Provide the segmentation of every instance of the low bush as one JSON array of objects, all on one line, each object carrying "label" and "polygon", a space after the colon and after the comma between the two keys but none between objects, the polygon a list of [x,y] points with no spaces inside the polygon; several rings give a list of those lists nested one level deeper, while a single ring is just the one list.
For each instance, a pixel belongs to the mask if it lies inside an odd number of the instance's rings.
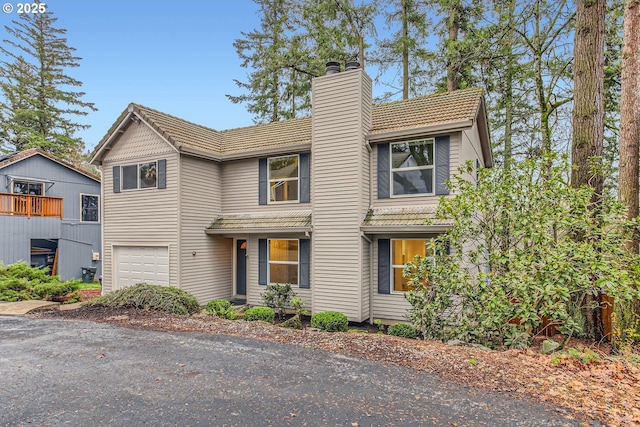
[{"label": "low bush", "polygon": [[320,329],[325,331],[332,332],[346,332],[348,329],[348,321],[347,317],[343,314],[338,312],[331,311],[315,313],[311,318],[311,327]]},{"label": "low bush", "polygon": [[205,312],[225,319],[232,320],[237,319],[237,313],[236,309],[232,307],[230,301],[223,299],[216,299],[218,300],[213,300],[208,303],[205,308]]},{"label": "low bush", "polygon": [[273,323],[276,317],[276,312],[272,308],[268,307],[253,307],[244,312],[244,320],[252,322],[259,320],[269,323]]},{"label": "low bush", "polygon": [[278,314],[280,320],[284,319],[285,313],[285,309],[288,307],[290,300],[296,296],[290,284],[268,284],[264,293],[261,295],[263,304],[267,307],[274,309]]},{"label": "low bush", "polygon": [[0,263],[0,301],[21,301],[39,299],[37,300],[60,301],[65,300],[67,295],[77,291],[81,283],[81,280],[61,281],[58,276],[49,276],[47,268],[29,267],[25,261],[5,266]]},{"label": "low bush", "polygon": [[174,314],[185,315],[192,315],[200,312],[201,308],[196,298],[186,291],[170,286],[160,286],[141,283],[136,285],[115,291],[103,296],[93,299],[87,303],[92,305],[116,308],[131,308],[166,312]]},{"label": "low bush", "polygon": [[390,335],[406,338],[415,339],[417,338],[417,330],[412,326],[408,324],[402,323],[396,323],[389,326],[387,333]]}]

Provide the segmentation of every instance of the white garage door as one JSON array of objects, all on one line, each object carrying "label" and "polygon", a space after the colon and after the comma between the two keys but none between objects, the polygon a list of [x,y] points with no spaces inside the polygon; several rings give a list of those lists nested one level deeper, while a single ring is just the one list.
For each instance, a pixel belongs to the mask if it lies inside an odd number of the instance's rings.
[{"label": "white garage door", "polygon": [[115,268],[116,268],[114,284],[114,290],[134,285],[138,283],[145,283],[159,285],[169,285],[169,259],[167,247],[149,247],[127,246],[114,247]]}]

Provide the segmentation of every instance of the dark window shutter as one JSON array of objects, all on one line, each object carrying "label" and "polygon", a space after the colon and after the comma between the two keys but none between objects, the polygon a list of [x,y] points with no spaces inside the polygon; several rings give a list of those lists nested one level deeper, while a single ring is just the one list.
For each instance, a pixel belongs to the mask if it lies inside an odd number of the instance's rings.
[{"label": "dark window shutter", "polygon": [[435,194],[440,195],[445,195],[450,193],[445,181],[449,179],[450,167],[450,136],[444,136],[435,138],[435,180],[436,178]]},{"label": "dark window shutter", "polygon": [[299,242],[299,287],[305,289],[310,289],[310,239],[300,239]]},{"label": "dark window shutter", "polygon": [[377,174],[378,198],[390,198],[390,183],[391,179],[390,174],[390,144],[386,143],[377,145]]},{"label": "dark window shutter", "polygon": [[390,239],[378,239],[378,293],[385,294],[390,294],[391,284],[391,268]]},{"label": "dark window shutter", "polygon": [[258,247],[259,269],[259,285],[267,285],[267,271],[268,265],[267,260],[268,254],[267,243],[267,239],[258,239]]},{"label": "dark window shutter", "polygon": [[310,153],[302,153],[299,157],[300,188],[300,203],[310,203]]},{"label": "dark window shutter", "polygon": [[157,161],[157,188],[160,189],[165,189],[166,187],[166,161],[167,160],[163,159]]},{"label": "dark window shutter", "polygon": [[118,194],[121,190],[120,177],[121,179],[120,166],[113,166],[112,170],[113,178],[113,192]]},{"label": "dark window shutter", "polygon": [[259,161],[259,205],[267,205],[268,187],[267,164],[267,158],[260,158]]}]

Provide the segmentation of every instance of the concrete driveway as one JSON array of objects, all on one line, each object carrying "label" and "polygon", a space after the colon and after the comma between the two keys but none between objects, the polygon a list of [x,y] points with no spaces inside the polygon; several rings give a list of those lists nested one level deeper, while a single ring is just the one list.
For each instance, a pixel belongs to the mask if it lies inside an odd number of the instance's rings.
[{"label": "concrete driveway", "polygon": [[352,426],[565,426],[596,425],[568,419],[558,410],[500,395],[459,386],[430,374],[316,350],[240,338],[196,333],[173,333],[130,330],[105,324],[0,316],[0,426],[13,426]]}]

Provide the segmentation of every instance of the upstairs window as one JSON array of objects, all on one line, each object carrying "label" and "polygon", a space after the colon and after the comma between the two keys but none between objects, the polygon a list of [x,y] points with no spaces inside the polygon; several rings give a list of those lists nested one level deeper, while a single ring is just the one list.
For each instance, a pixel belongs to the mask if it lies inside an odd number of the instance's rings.
[{"label": "upstairs window", "polygon": [[13,180],[12,191],[13,194],[22,194],[29,195],[44,196],[44,186],[42,182],[35,182],[23,181]]},{"label": "upstairs window", "polygon": [[128,190],[150,188],[157,188],[157,162],[155,162],[142,163],[134,165],[130,165],[122,166],[122,190]]},{"label": "upstairs window", "polygon": [[269,203],[280,202],[298,201],[299,197],[298,189],[299,177],[299,155],[273,158],[268,159],[269,200]]},{"label": "upstairs window", "polygon": [[390,158],[391,163],[392,193],[393,196],[424,194],[434,194],[434,138],[417,141],[394,143],[390,144],[391,153]]},{"label": "upstairs window", "polygon": [[84,222],[99,222],[99,196],[95,195],[91,195],[81,194],[81,220]]}]

